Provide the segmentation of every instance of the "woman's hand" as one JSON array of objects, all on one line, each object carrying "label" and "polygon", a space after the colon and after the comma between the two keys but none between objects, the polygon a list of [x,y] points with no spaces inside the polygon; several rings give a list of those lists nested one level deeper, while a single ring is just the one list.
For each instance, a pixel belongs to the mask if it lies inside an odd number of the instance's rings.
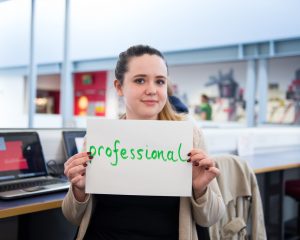
[{"label": "woman's hand", "polygon": [[89,152],[82,152],[74,155],[67,160],[64,165],[64,174],[65,174],[72,185],[75,198],[79,201],[84,201],[86,195],[85,192],[85,185],[86,175],[85,177],[87,162],[92,159]]},{"label": "woman's hand", "polygon": [[199,149],[194,149],[188,154],[189,158],[188,162],[192,163],[193,164],[192,177],[192,181],[194,193],[196,199],[200,197],[205,193],[207,186],[214,178],[220,174],[220,173],[219,169],[215,167],[215,164],[213,160],[207,156],[205,152]]}]

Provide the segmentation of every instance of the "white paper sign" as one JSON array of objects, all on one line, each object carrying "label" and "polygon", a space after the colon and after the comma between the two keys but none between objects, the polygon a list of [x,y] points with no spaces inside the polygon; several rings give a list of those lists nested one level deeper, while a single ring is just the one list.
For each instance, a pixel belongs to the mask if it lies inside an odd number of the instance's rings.
[{"label": "white paper sign", "polygon": [[87,148],[94,156],[93,160],[88,165],[86,172],[86,193],[110,194],[133,195],[172,196],[191,196],[192,186],[192,165],[186,162],[188,158],[187,154],[193,148],[193,128],[191,123],[186,121],[159,121],[137,120],[116,120],[94,119],[90,118],[87,122]]}]

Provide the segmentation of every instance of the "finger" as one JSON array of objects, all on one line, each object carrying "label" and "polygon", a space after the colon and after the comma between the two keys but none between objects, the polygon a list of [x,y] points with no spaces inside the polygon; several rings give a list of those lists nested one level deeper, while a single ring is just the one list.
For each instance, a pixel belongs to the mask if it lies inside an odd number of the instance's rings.
[{"label": "finger", "polygon": [[90,154],[90,152],[82,152],[78,153],[74,155],[67,160],[64,165],[67,166],[75,160],[75,159],[84,157],[88,157]]},{"label": "finger", "polygon": [[219,176],[220,174],[220,170],[218,168],[214,167],[211,167],[207,170],[210,172],[214,174],[214,176]]},{"label": "finger", "polygon": [[200,154],[206,155],[206,152],[204,150],[197,148],[192,149],[190,152],[189,152],[191,156],[199,153]]},{"label": "finger", "polygon": [[66,169],[69,169],[76,166],[85,164],[93,158],[94,157],[90,156],[84,155],[86,156],[75,158],[74,158],[72,162],[69,163],[66,167]]},{"label": "finger", "polygon": [[71,180],[71,183],[76,186],[76,184],[82,180],[84,180],[85,176],[79,175],[77,176]]},{"label": "finger", "polygon": [[220,173],[219,169],[215,168],[216,167],[212,167],[207,171],[205,171],[206,178],[203,181],[205,185],[209,184],[215,177],[217,177]]},{"label": "finger", "polygon": [[206,152],[200,149],[192,149],[188,154],[188,155],[190,158],[196,155],[202,156],[200,157],[203,158],[207,157],[207,156]]},{"label": "finger", "polygon": [[191,155],[190,159],[189,157],[190,162],[195,163],[193,162],[198,162],[203,159],[207,158],[207,156],[202,153],[197,153],[193,155]]},{"label": "finger", "polygon": [[86,167],[82,166],[83,165],[79,165],[75,167],[73,167],[73,168],[69,170],[68,175],[71,179],[77,176],[78,175],[80,175],[86,171]]},{"label": "finger", "polygon": [[64,173],[68,178],[69,180],[73,178],[79,174],[81,174],[84,170],[85,172],[86,167],[82,166],[84,165],[81,165],[74,167],[64,171]]},{"label": "finger", "polygon": [[70,175],[70,170],[75,168],[75,170],[77,166],[83,166],[87,165],[84,163],[80,165],[75,165],[75,163],[71,164],[69,164],[69,165],[65,167],[64,172],[65,175],[67,175],[65,176]]},{"label": "finger", "polygon": [[196,161],[194,162],[195,166],[203,167],[207,168],[214,167],[214,161],[210,160],[212,159],[204,158],[206,159],[202,159],[198,161]]},{"label": "finger", "polygon": [[72,156],[66,163],[67,166],[72,164],[75,161],[82,158],[90,157],[91,155],[91,153],[89,152],[82,152],[78,153]]}]

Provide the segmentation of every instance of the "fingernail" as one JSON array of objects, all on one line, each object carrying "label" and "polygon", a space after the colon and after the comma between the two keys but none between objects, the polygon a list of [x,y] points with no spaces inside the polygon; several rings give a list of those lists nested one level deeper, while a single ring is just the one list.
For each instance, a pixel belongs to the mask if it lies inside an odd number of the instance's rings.
[{"label": "fingernail", "polygon": [[191,153],[188,153],[187,156],[191,156]]},{"label": "fingernail", "polygon": [[91,152],[87,152],[88,155],[91,155]]},{"label": "fingernail", "polygon": [[187,161],[188,162],[192,161],[191,160],[190,157]]},{"label": "fingernail", "polygon": [[93,156],[88,156],[89,159],[93,159]]},{"label": "fingernail", "polygon": [[87,167],[87,164],[85,163],[82,165],[85,167]]}]

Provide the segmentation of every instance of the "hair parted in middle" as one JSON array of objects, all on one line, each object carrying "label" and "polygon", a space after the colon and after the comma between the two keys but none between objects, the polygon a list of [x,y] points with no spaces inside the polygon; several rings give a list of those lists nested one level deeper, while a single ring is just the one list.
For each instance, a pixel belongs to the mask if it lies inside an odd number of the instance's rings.
[{"label": "hair parted in middle", "polygon": [[[135,45],[130,47],[125,51],[120,53],[119,56],[115,69],[115,76],[118,81],[119,81],[121,86],[123,85],[124,81],[124,76],[125,74],[128,70],[128,65],[131,59],[135,57],[139,57],[146,54],[151,55],[155,55],[161,58],[165,62],[167,69],[167,74],[169,74],[168,66],[166,61],[162,53],[158,50],[154,48],[147,45]],[[166,103],[162,110],[158,115],[158,120],[181,120],[185,119],[185,116],[176,112],[171,105],[168,99],[167,99]],[[126,118],[126,114],[125,114],[120,118]],[[170,84],[169,79],[167,82],[167,86]]]}]

